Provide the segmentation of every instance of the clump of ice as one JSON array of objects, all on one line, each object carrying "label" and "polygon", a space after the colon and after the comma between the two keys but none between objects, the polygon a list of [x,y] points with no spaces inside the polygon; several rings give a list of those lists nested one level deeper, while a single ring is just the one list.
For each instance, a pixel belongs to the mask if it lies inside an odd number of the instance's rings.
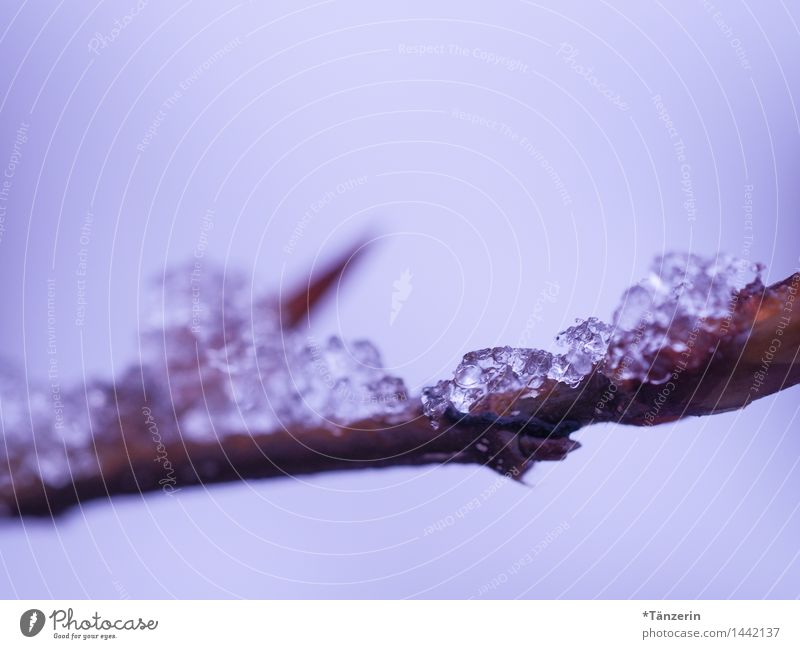
[{"label": "clump of ice", "polygon": [[87,410],[73,392],[62,392],[60,384],[36,385],[26,384],[23,373],[5,362],[0,362],[0,489],[10,488],[12,475],[19,485],[40,477],[50,484],[64,485],[96,468],[96,460],[91,451],[91,438]]},{"label": "clump of ice", "polygon": [[466,354],[456,369],[452,380],[440,381],[436,385],[423,390],[422,399],[425,413],[435,422],[451,407],[458,412],[466,414],[490,394],[513,394],[521,399],[534,398],[548,379],[576,386],[606,354],[611,328],[596,318],[578,322],[559,334],[557,341],[565,351],[555,355],[542,350],[505,347],[480,350]]},{"label": "clump of ice", "polygon": [[[300,425],[316,427],[329,424],[344,425],[377,416],[391,415],[407,406],[408,396],[402,380],[388,374],[384,369],[377,349],[366,341],[357,341],[348,347],[340,338],[333,337],[322,343],[313,338],[285,335],[263,340],[254,339],[234,345],[235,353],[217,358],[210,378],[222,383],[228,398],[217,401],[210,417],[216,427],[236,431],[249,430],[263,432]],[[201,436],[208,433],[208,412],[204,422],[195,416],[199,423],[205,423],[205,432],[200,428],[186,430],[190,435]]]},{"label": "clump of ice", "polygon": [[[0,363],[0,490],[35,482],[61,486],[86,473],[99,471],[95,442],[116,444],[117,411],[125,420],[135,422],[144,406],[161,407],[158,434],[163,442],[175,441],[175,437],[208,442],[229,434],[268,433],[286,429],[327,427],[335,434],[344,426],[374,417],[390,418],[408,407],[408,395],[403,381],[385,370],[376,347],[364,340],[347,344],[336,337],[321,341],[282,329],[277,305],[267,296],[254,296],[249,282],[241,275],[194,264],[170,270],[143,313],[141,372],[137,368],[117,378],[111,400],[105,390],[83,385],[63,390],[57,385],[27,386],[19,373]],[[150,437],[143,418],[140,429],[126,430],[126,435],[140,434]],[[143,380],[148,394],[146,403],[142,391]]]},{"label": "clump of ice", "polygon": [[607,352],[612,327],[593,316],[585,320],[577,320],[575,325],[560,333],[557,337],[557,343],[567,351],[554,357],[554,362],[548,374],[548,378],[558,380],[575,388],[598,362],[604,358]]},{"label": "clump of ice", "polygon": [[376,348],[365,340],[347,344],[335,336],[323,342],[281,328],[279,312],[273,301],[261,298],[254,300],[244,278],[234,273],[222,274],[218,269],[200,273],[190,267],[181,272],[173,271],[165,284],[164,309],[157,313],[147,337],[149,358],[165,360],[172,401],[183,414],[179,425],[182,436],[201,439],[227,432],[267,432],[302,424],[308,426],[343,425],[379,415],[391,415],[407,406],[408,396],[403,382],[386,371]]},{"label": "clump of ice", "polygon": [[631,379],[659,383],[669,379],[678,361],[690,366],[693,359],[700,360],[723,335],[736,330],[735,319],[740,290],[745,287],[762,288],[760,273],[764,267],[727,255],[708,258],[685,253],[670,253],[655,259],[647,277],[624,293],[621,302],[614,315],[614,330],[607,363],[610,371],[620,380]]},{"label": "clump of ice", "polygon": [[439,419],[450,405],[460,413],[468,413],[472,406],[491,393],[518,393],[522,396],[536,396],[538,388],[542,385],[553,362],[553,354],[539,350],[498,347],[467,353],[456,369],[452,380],[440,381],[434,386],[423,389],[422,400],[425,413],[434,420]]},{"label": "clump of ice", "polygon": [[449,408],[465,414],[476,408],[489,397],[500,394],[515,395],[518,399],[535,398],[546,379],[576,387],[594,370],[614,376],[615,380],[635,379],[657,383],[668,380],[679,361],[690,367],[693,360],[700,361],[720,336],[736,330],[736,308],[740,289],[747,286],[754,290],[762,286],[760,276],[762,267],[727,255],[705,258],[684,253],[670,253],[656,259],[648,276],[641,282],[626,291],[611,326],[593,317],[582,320],[559,334],[557,340],[565,351],[555,355],[539,350],[503,347],[467,353],[456,369],[453,378],[424,389],[422,397],[424,410],[435,424]]}]

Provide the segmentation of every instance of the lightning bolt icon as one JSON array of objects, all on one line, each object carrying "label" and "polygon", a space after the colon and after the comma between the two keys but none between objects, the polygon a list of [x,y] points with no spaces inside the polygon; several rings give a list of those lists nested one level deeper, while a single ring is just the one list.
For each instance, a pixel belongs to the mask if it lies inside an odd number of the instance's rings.
[{"label": "lightning bolt icon", "polygon": [[29,622],[29,630],[30,632],[33,628],[38,618],[37,612],[33,611],[31,614]]}]

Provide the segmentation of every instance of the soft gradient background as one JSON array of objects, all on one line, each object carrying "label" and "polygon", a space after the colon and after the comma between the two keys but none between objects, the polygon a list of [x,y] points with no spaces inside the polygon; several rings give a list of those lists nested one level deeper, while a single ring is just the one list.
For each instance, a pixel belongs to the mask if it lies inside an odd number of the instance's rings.
[{"label": "soft gradient background", "polygon": [[[619,295],[661,251],[727,252],[765,261],[772,280],[798,268],[800,14],[797,3],[625,2],[288,2],[3,2],[0,32],[0,166],[10,182],[0,234],[3,291],[0,350],[35,379],[47,373],[47,280],[55,278],[58,369],[64,383],[118,373],[138,355],[137,332],[154,276],[189,258],[208,233],[206,258],[247,271],[257,287],[277,291],[365,235],[371,254],[315,319],[314,333],[371,338],[414,390],[450,373],[466,350],[498,344],[549,346],[555,333],[581,315],[609,318]],[[645,430],[600,425],[579,432],[584,447],[562,463],[540,464],[528,477],[529,486],[501,483],[489,470],[464,466],[382,470],[230,485],[92,503],[56,521],[0,522],[0,596],[29,598],[212,597],[794,598],[800,594],[798,390],[794,388],[739,412]],[[411,294],[391,324],[392,284],[409,270]],[[80,263],[87,268],[85,321],[77,322]],[[558,286],[556,299],[541,299],[552,282]],[[752,214],[743,208],[752,184]]]}]

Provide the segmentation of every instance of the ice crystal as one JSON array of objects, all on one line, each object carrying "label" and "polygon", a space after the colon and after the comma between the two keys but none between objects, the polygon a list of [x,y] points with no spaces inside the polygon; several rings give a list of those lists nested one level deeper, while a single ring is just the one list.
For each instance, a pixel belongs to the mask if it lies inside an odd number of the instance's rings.
[{"label": "ice crystal", "polygon": [[612,327],[593,316],[584,321],[578,320],[575,325],[560,333],[557,338],[558,343],[567,350],[556,357],[547,378],[559,380],[573,387],[577,386],[599,361],[605,357],[608,347]]},{"label": "ice crystal", "polygon": [[184,414],[180,423],[181,435],[199,440],[228,432],[254,431],[265,432],[287,428],[300,424],[311,426],[336,426],[380,415],[391,415],[407,406],[408,397],[403,381],[385,372],[378,350],[365,340],[348,344],[336,337],[320,342],[315,338],[282,329],[278,311],[273,301],[261,298],[253,300],[245,279],[234,273],[223,273],[214,269],[202,272],[191,267],[168,274],[161,303],[168,308],[156,309],[151,331],[147,334],[149,357],[165,361],[172,400]]},{"label": "ice crystal", "polygon": [[496,394],[509,394],[521,399],[535,398],[548,379],[576,386],[605,355],[611,328],[596,318],[590,318],[585,321],[580,321],[559,334],[558,341],[565,351],[557,356],[542,350],[505,347],[480,350],[466,354],[456,369],[452,380],[439,382],[434,386],[423,390],[423,406],[426,413],[435,424],[451,406],[458,413],[467,414],[480,405],[488,396]]},{"label": "ice crystal", "polygon": [[692,359],[701,359],[721,335],[736,329],[735,317],[740,290],[747,285],[754,291],[762,287],[760,273],[764,267],[726,255],[708,258],[684,253],[669,253],[655,260],[647,277],[624,293],[621,302],[614,315],[615,331],[611,341],[608,362],[609,371],[618,380],[634,379],[658,384],[669,379],[674,368],[676,356],[682,356],[690,368]]}]

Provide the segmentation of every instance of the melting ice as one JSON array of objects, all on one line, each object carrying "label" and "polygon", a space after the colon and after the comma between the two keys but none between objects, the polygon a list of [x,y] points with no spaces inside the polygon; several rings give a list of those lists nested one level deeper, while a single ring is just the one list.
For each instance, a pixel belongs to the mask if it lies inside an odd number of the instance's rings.
[{"label": "melting ice", "polygon": [[453,380],[441,381],[434,386],[423,390],[422,400],[425,412],[435,423],[451,405],[458,412],[466,414],[478,403],[491,394],[514,394],[521,399],[534,398],[548,379],[565,383],[573,387],[577,386],[583,378],[605,356],[612,328],[595,317],[578,322],[558,335],[557,342],[565,351],[559,354],[534,349],[503,347],[480,350],[466,354],[456,369]]},{"label": "melting ice", "polygon": [[687,332],[693,332],[692,342],[700,348],[707,348],[729,329],[736,329],[733,320],[739,290],[747,284],[750,289],[761,287],[760,273],[763,267],[724,255],[708,258],[682,253],[671,253],[656,259],[644,280],[626,291],[610,325],[592,317],[577,323],[559,334],[556,340],[564,351],[558,355],[539,350],[503,347],[467,353],[455,371],[453,378],[424,389],[422,396],[424,410],[435,424],[450,406],[458,413],[468,413],[489,396],[497,394],[511,394],[523,399],[536,397],[547,379],[575,387],[593,370],[601,371],[620,380],[631,379],[657,383],[668,379],[672,371],[674,358],[663,351],[682,352],[687,344]]},{"label": "melting ice", "polygon": [[[389,418],[408,407],[408,397],[404,382],[385,371],[378,351],[370,342],[358,341],[347,344],[337,337],[321,340],[282,330],[274,299],[255,296],[244,277],[212,268],[191,266],[172,269],[144,311],[142,343],[142,372],[135,369],[115,379],[115,401],[105,402],[106,391],[80,386],[58,395],[57,403],[49,386],[26,386],[18,374],[0,363],[0,423],[4,441],[0,446],[0,488],[33,480],[61,486],[85,472],[94,473],[99,469],[93,443],[114,436],[103,433],[116,429],[116,411],[135,414],[151,403],[167,405],[158,424],[160,437],[167,441],[179,436],[189,440],[213,442],[225,434],[267,433],[299,427],[327,427],[336,435],[340,426],[376,416]],[[142,376],[147,384],[148,402],[142,401]],[[95,441],[92,437],[89,416],[101,418],[94,425]]]},{"label": "melting ice", "polygon": [[[299,424],[311,426],[343,424],[399,411],[407,405],[408,397],[403,381],[386,373],[376,348],[370,342],[358,341],[347,344],[335,336],[323,341],[282,329],[274,300],[254,299],[244,277],[212,271],[192,278],[190,293],[171,282],[166,287],[175,294],[164,301],[171,305],[167,320],[155,323],[150,343],[155,356],[167,358],[170,381],[188,386],[172,397],[179,400],[179,410],[185,410],[181,434],[196,438],[208,437],[211,433],[252,431],[263,432]],[[188,334],[197,344],[186,344]],[[200,398],[200,376],[205,400]]]},{"label": "melting ice", "polygon": [[682,253],[670,253],[655,259],[646,278],[626,291],[614,315],[614,332],[607,361],[607,370],[620,380],[630,379],[658,383],[668,380],[672,372],[675,355],[686,351],[689,344],[693,346],[692,358],[700,361],[721,336],[736,330],[735,313],[740,289],[762,290],[761,275],[764,266],[726,255],[708,258]]},{"label": "melting ice", "polygon": [[[321,341],[282,330],[274,301],[255,295],[243,277],[218,271],[206,265],[177,268],[166,275],[162,290],[148,308],[142,362],[151,390],[160,390],[178,419],[175,433],[164,423],[164,435],[177,434],[202,441],[231,432],[267,432],[293,426],[334,426],[377,416],[385,418],[404,414],[409,399],[402,380],[388,374],[374,345],[364,341],[347,344],[337,337]],[[467,353],[451,378],[423,390],[422,400],[425,411],[435,423],[449,407],[466,414],[488,396],[513,393],[524,399],[536,398],[547,381],[576,387],[588,373],[596,370],[623,379],[657,382],[665,380],[671,370],[669,353],[685,350],[687,330],[696,332],[694,344],[706,348],[727,331],[736,331],[735,312],[738,288],[759,289],[761,267],[725,256],[708,259],[686,254],[668,254],[656,260],[647,278],[626,292],[610,326],[593,317],[578,322],[558,335],[559,352],[500,347]],[[115,417],[117,404],[101,389],[80,387],[54,395],[49,387],[28,387],[19,375],[0,365],[0,421],[3,435],[0,463],[11,471],[0,470],[0,488],[8,487],[10,480],[37,478],[59,485],[84,472],[97,471],[91,427],[101,439],[106,428],[102,418]],[[119,407],[138,410],[142,403],[126,403],[142,376],[137,370],[116,380]]]}]

